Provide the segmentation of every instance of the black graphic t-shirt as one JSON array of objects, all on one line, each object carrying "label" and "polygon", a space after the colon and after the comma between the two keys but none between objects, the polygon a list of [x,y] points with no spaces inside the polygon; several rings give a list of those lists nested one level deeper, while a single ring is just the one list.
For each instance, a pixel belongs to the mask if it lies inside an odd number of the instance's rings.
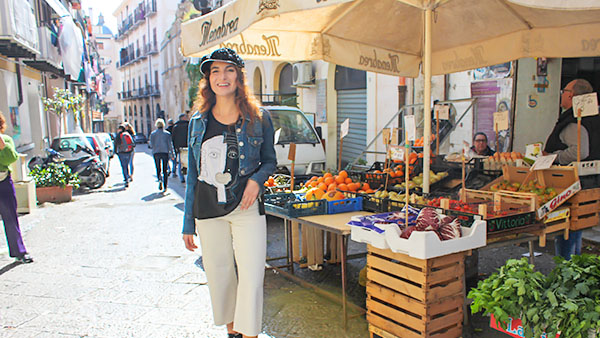
[{"label": "black graphic t-shirt", "polygon": [[193,211],[195,218],[200,219],[212,218],[227,215],[239,205],[248,179],[250,175],[238,176],[239,162],[239,148],[235,128],[235,124],[225,125],[216,120],[210,111],[208,115],[208,121],[202,143],[200,166],[200,171],[195,191],[195,201]]}]

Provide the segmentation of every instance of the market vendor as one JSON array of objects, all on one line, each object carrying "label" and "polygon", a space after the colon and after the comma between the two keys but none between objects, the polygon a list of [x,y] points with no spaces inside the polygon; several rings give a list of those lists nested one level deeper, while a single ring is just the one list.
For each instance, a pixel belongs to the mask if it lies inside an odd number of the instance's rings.
[{"label": "market vendor", "polygon": [[[593,92],[593,88],[587,80],[581,79],[575,79],[567,84],[561,92],[560,105],[562,109],[555,126],[548,138],[543,153],[544,155],[553,154],[557,154],[556,163],[565,165],[577,160],[577,121],[573,114],[572,97]],[[600,145],[600,116],[595,116],[582,118],[581,129],[581,153],[580,155],[582,160],[595,160],[600,159],[600,147],[589,147],[590,144]],[[564,239],[563,235],[558,235],[555,240],[555,254],[568,259],[574,254],[581,255],[582,237],[582,231],[570,231],[568,240]]]},{"label": "market vendor", "polygon": [[[581,95],[593,92],[593,88],[587,80],[581,79],[575,79],[567,84],[561,92],[560,101],[560,106],[562,110],[555,125],[546,142],[544,150],[544,155],[551,154],[557,154],[556,163],[562,165],[566,165],[577,160],[577,119],[573,116],[572,99],[574,96]],[[600,116],[595,116],[583,117],[581,123],[581,133],[580,156],[583,161],[596,160],[600,159],[600,147],[590,147],[590,145],[596,144],[600,144]]]},{"label": "market vendor", "polygon": [[477,155],[482,156],[489,156],[494,155],[495,151],[491,149],[488,145],[488,141],[487,136],[484,132],[478,132],[474,135],[473,140],[473,146],[469,149]]}]

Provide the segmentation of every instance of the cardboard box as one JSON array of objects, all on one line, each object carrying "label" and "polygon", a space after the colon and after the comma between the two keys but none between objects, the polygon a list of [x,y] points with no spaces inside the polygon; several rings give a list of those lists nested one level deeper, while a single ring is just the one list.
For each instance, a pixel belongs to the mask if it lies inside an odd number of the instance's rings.
[{"label": "cardboard box", "polygon": [[36,188],[35,181],[31,178],[27,179],[29,180],[18,182],[14,182],[15,189],[17,201],[17,213],[29,213],[36,208],[37,203]]}]

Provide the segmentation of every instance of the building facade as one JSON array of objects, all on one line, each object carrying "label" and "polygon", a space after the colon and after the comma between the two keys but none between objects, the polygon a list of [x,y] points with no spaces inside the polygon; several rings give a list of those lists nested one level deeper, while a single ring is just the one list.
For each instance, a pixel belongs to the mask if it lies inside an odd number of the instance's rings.
[{"label": "building facade", "polygon": [[130,122],[137,132],[147,135],[152,131],[155,118],[164,117],[161,100],[163,85],[160,62],[159,49],[159,43],[174,19],[178,3],[174,1],[160,0],[124,0],[115,11],[113,15],[117,17],[118,25],[118,33],[116,37],[116,42],[118,50],[118,59],[116,67],[119,73],[119,88],[117,110],[122,112],[124,120]]}]

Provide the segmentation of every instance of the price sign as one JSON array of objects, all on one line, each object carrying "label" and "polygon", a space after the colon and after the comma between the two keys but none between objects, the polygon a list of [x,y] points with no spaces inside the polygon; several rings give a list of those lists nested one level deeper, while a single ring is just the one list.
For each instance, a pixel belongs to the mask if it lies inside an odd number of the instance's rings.
[{"label": "price sign", "polygon": [[414,141],[416,138],[416,127],[414,115],[408,115],[404,116],[404,124],[406,136],[407,141]]},{"label": "price sign", "polygon": [[436,116],[440,119],[438,120],[449,120],[450,116],[449,115],[450,111],[450,107],[447,105],[435,105],[434,110],[436,112]]},{"label": "price sign", "polygon": [[530,170],[541,170],[550,168],[552,165],[557,156],[557,154],[552,154],[550,155],[544,156],[540,156],[540,157],[536,159]]},{"label": "price sign", "polygon": [[289,145],[288,160],[293,161],[295,161],[296,153],[296,144],[294,143],[292,143]]},{"label": "price sign", "polygon": [[348,117],[341,125],[340,138],[343,138],[348,134],[349,130],[349,124],[350,122]]},{"label": "price sign", "polygon": [[404,159],[405,151],[403,146],[395,145],[391,145],[389,149],[389,157],[394,161],[403,161]]},{"label": "price sign", "polygon": [[391,140],[391,144],[397,145],[399,144],[398,139],[399,130],[398,128],[394,128],[392,129]]},{"label": "price sign", "polygon": [[281,132],[281,128],[280,128],[276,130],[274,134],[274,144],[278,144]]},{"label": "price sign", "polygon": [[573,109],[574,117],[578,118],[578,111],[582,112],[581,113],[581,117],[592,116],[599,114],[598,109],[598,101],[596,93],[591,93],[575,96],[574,96],[572,100],[573,104]]},{"label": "price sign", "polygon": [[500,112],[494,112],[493,115],[494,126],[498,125],[497,126],[497,130],[499,131],[501,130],[505,130],[509,129],[509,120],[508,111],[502,111]]},{"label": "price sign", "polygon": [[383,143],[387,146],[390,142],[390,134],[391,132],[389,128],[386,128],[382,130]]}]

